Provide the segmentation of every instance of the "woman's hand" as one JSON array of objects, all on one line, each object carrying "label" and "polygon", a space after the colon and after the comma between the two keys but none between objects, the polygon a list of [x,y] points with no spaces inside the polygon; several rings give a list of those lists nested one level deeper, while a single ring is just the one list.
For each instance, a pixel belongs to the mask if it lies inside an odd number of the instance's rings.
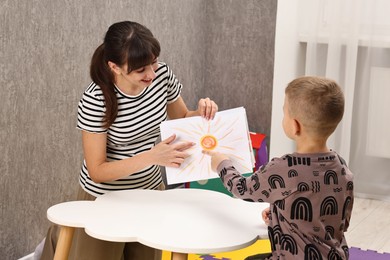
[{"label": "woman's hand", "polygon": [[270,213],[270,209],[269,207],[265,209],[262,212],[262,216],[263,220],[268,227],[270,223],[270,217],[271,211]]},{"label": "woman's hand", "polygon": [[199,99],[198,106],[197,110],[191,111],[188,110],[186,105],[182,97],[180,97],[175,101],[167,105],[167,109],[168,117],[171,119],[175,119],[196,116],[203,116],[201,117],[208,119],[206,120],[214,119],[215,115],[218,110],[218,107],[214,101],[210,100],[210,98]]},{"label": "woman's hand", "polygon": [[215,115],[218,110],[218,106],[217,105],[214,101],[209,98],[203,98],[205,99],[200,99],[198,103],[198,112],[202,117],[208,119],[206,120],[214,119]]},{"label": "woman's hand", "polygon": [[211,167],[213,171],[217,171],[217,168],[220,163],[224,160],[229,159],[229,157],[223,154],[218,152],[212,151],[203,150],[202,153],[207,155],[211,156]]},{"label": "woman's hand", "polygon": [[184,151],[196,145],[192,142],[183,142],[172,144],[175,139],[176,139],[176,135],[173,135],[168,138],[162,141],[151,149],[150,153],[153,158],[153,163],[162,166],[173,167],[178,168],[184,161],[189,155],[189,154]]}]

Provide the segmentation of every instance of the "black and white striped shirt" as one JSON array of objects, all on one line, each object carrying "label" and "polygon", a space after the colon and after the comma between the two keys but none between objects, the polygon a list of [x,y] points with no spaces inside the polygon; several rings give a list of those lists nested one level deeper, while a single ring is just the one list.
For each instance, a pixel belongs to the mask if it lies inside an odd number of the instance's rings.
[{"label": "black and white striped shirt", "polygon": [[[168,66],[164,63],[159,62],[159,65],[156,71],[156,77],[151,85],[146,88],[137,96],[130,96],[123,93],[117,88],[115,89],[118,102],[118,115],[113,124],[107,129],[103,127],[103,118],[105,111],[104,96],[99,86],[92,82],[85,91],[78,105],[78,119],[77,128],[86,131],[94,133],[107,133],[107,160],[112,161],[128,158],[151,149],[154,145],[160,134],[160,122],[167,120],[167,104],[174,102],[180,95],[182,86]],[[88,173],[85,160],[84,161],[80,173],[79,181],[84,190],[94,196],[98,196],[110,191],[130,189],[156,189],[162,182],[160,167],[155,165],[146,168],[125,178],[110,182],[98,183],[93,182]]]}]

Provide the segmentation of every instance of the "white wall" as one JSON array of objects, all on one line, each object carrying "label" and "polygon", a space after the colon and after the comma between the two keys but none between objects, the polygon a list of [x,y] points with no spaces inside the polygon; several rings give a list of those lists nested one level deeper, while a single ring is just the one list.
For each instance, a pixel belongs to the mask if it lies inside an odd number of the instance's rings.
[{"label": "white wall", "polygon": [[[389,125],[388,102],[390,98],[388,88],[390,79],[388,75],[390,67],[390,17],[388,13],[390,6],[390,0],[347,0],[343,1],[315,0],[279,0],[277,10],[272,111],[270,142],[270,158],[278,157],[295,150],[294,143],[285,136],[281,124],[283,116],[284,89],[289,82],[295,78],[306,74],[324,76],[333,78],[345,87],[344,91],[346,98],[346,111],[342,122],[334,134],[337,138],[328,142],[328,146],[342,154],[355,176],[354,187],[355,195],[377,199],[390,200],[390,178],[389,171],[390,167],[388,130]],[[340,43],[350,45],[341,52]],[[306,35],[306,27],[313,31]],[[324,49],[324,43],[329,45]],[[332,48],[328,47],[332,42]]]},{"label": "white wall", "polygon": [[273,85],[272,113],[270,141],[270,158],[279,157],[284,154],[294,151],[294,145],[292,141],[285,136],[282,126],[284,95],[284,90],[288,83],[298,76],[303,75],[304,56],[301,54],[297,28],[298,21],[297,12],[298,0],[278,0],[276,28],[275,43],[274,78]]},{"label": "white wall", "polygon": [[[270,158],[283,155],[283,154],[294,151],[294,143],[286,137],[283,131],[281,123],[283,116],[282,108],[284,100],[284,90],[287,84],[296,77],[301,76],[305,74],[306,52],[306,45],[300,43],[299,34],[298,30],[305,31],[304,26],[314,21],[319,21],[318,28],[326,31],[326,27],[331,24],[329,21],[332,12],[329,8],[329,2],[326,1],[322,2],[323,11],[318,14],[316,10],[320,1],[304,0],[278,0],[275,40],[274,80],[273,85],[272,114],[271,124],[270,145]],[[364,45],[364,40],[369,40],[376,41],[378,46],[388,48],[390,29],[390,20],[387,12],[390,7],[390,1],[386,0],[379,0],[373,1],[367,0],[363,0],[359,3],[368,10],[362,11],[361,24],[359,41]],[[369,36],[367,39],[366,30],[372,31],[376,37]],[[375,17],[369,15],[374,9],[376,13]],[[323,18],[318,20],[314,17],[319,15]],[[324,66],[321,60],[319,67]],[[306,10],[298,10],[299,6]],[[335,142],[332,138],[328,142]],[[375,127],[370,130],[375,130]]]}]

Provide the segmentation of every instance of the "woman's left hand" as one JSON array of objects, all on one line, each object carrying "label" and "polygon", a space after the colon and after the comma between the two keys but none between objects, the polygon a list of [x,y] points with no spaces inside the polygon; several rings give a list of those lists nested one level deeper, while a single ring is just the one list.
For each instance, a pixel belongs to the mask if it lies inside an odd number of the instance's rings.
[{"label": "woman's left hand", "polygon": [[218,110],[218,106],[217,105],[214,101],[209,98],[203,98],[199,100],[198,105],[198,112],[202,117],[208,119],[206,120],[214,119],[215,115]]}]

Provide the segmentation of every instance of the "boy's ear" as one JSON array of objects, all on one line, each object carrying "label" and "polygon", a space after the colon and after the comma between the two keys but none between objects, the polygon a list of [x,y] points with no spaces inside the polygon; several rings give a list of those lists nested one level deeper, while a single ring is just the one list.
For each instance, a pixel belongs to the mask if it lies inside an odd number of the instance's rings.
[{"label": "boy's ear", "polygon": [[300,123],[297,119],[293,119],[293,131],[294,135],[298,136],[302,133],[301,132],[302,127]]}]

